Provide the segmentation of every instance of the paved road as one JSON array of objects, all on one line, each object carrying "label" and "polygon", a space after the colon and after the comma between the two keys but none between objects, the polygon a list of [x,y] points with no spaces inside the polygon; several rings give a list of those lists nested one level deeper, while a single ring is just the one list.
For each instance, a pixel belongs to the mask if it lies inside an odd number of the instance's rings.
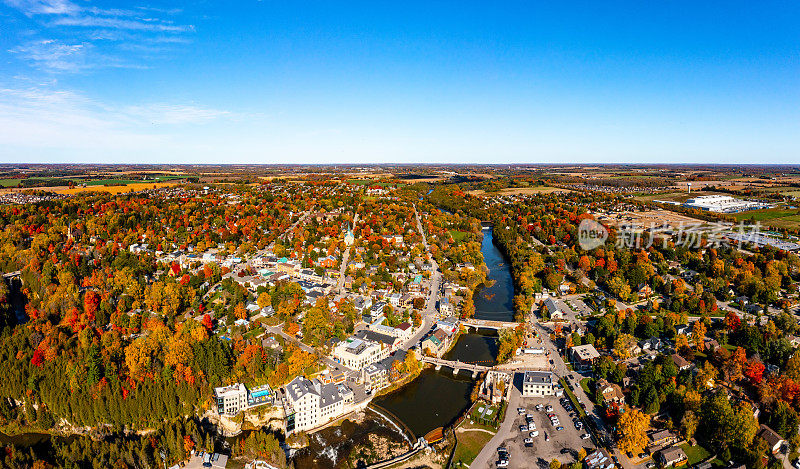
[{"label": "paved road", "polygon": [[[349,260],[350,254],[353,248],[352,246],[347,246],[344,254],[342,260],[339,273],[339,278],[337,284],[336,290],[338,294],[337,299],[342,297],[344,293],[345,276]],[[357,224],[359,217],[358,209],[356,209],[356,213],[354,217],[353,224],[353,229],[355,229],[355,225]]]},{"label": "paved road", "polygon": [[497,457],[497,447],[501,445],[504,441],[512,435],[512,431],[516,430],[514,424],[516,414],[516,410],[520,403],[521,395],[520,387],[521,375],[516,373],[513,380],[514,384],[511,391],[508,405],[506,409],[505,417],[498,431],[486,445],[482,449],[470,467],[476,469],[481,469],[493,467]]}]

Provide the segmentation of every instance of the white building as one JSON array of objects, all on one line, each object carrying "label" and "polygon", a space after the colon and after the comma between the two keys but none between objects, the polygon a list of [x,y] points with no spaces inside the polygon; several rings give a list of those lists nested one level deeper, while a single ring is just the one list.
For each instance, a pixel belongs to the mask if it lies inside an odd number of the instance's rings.
[{"label": "white building", "polygon": [[769,208],[770,204],[759,202],[739,199],[729,196],[716,194],[696,197],[687,200],[685,204],[686,207],[721,213],[732,213],[750,210]]},{"label": "white building", "polygon": [[[297,431],[303,431],[323,425],[342,415],[344,411],[345,397],[337,384],[323,384],[318,380],[311,381],[304,377],[297,377],[285,386],[286,399],[284,403],[287,423],[287,434]],[[350,398],[352,401],[352,392],[350,392]]]},{"label": "white building", "polygon": [[370,364],[383,359],[391,352],[391,348],[383,347],[380,344],[357,338],[351,337],[335,345],[333,353],[333,359],[339,363],[354,370],[360,370]]},{"label": "white building", "polygon": [[555,394],[555,388],[556,380],[553,374],[549,372],[531,371],[526,371],[524,375],[522,394],[523,397],[538,397],[551,396]]},{"label": "white building", "polygon": [[236,415],[240,411],[248,408],[248,391],[244,384],[238,383],[228,386],[215,388],[215,398],[217,405],[217,410],[220,415]]}]

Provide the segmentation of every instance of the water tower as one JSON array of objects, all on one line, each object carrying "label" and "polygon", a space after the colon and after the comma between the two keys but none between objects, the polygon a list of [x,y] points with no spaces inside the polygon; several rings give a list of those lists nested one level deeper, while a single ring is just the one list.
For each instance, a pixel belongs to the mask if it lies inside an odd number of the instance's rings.
[{"label": "water tower", "polygon": [[687,194],[691,195],[691,182],[687,182]]}]

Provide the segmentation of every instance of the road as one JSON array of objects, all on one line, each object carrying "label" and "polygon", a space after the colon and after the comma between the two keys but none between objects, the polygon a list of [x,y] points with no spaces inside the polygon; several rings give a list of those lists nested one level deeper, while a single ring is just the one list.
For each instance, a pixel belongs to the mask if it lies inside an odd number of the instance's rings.
[{"label": "road", "polygon": [[[337,294],[337,299],[339,299],[343,296],[344,290],[345,276],[349,260],[350,254],[353,248],[352,246],[347,246],[343,256],[340,268],[338,280],[336,290]],[[359,218],[358,209],[356,209],[356,213],[352,224],[354,230]]]}]

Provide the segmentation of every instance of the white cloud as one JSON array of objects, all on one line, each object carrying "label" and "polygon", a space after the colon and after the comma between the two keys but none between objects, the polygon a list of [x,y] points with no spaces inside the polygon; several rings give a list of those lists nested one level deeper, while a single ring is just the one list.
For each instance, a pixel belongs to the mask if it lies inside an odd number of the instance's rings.
[{"label": "white cloud", "polygon": [[137,117],[154,124],[180,125],[181,124],[195,124],[208,122],[223,117],[231,116],[231,112],[199,107],[192,105],[182,105],[152,104],[147,106],[130,106],[124,109],[125,114],[133,117]]},{"label": "white cloud", "polygon": [[[25,15],[36,20],[41,27],[44,38],[27,41],[9,50],[32,63],[38,68],[54,73],[63,72],[72,73],[97,68],[119,67],[132,68],[143,68],[141,61],[152,58],[154,53],[169,51],[168,44],[188,43],[187,34],[195,30],[192,24],[178,24],[173,19],[181,10],[162,10],[146,8],[127,9],[88,7],[65,0],[0,0]],[[60,42],[47,37],[70,37],[70,42]]]},{"label": "white cloud", "polygon": [[[145,151],[155,151],[174,144],[173,132],[182,126],[192,126],[211,122],[232,115],[228,112],[190,104],[173,104],[159,103],[135,106],[117,106],[97,101],[75,92],[48,88],[32,87],[23,89],[0,88],[0,146],[30,149],[55,149],[66,153],[78,151],[106,151],[111,152],[140,150]],[[162,125],[167,127],[154,127],[154,124]]]},{"label": "white cloud", "polygon": [[12,7],[17,9],[27,16],[41,15],[77,14],[80,10],[80,6],[66,0],[5,0],[5,3]]}]

